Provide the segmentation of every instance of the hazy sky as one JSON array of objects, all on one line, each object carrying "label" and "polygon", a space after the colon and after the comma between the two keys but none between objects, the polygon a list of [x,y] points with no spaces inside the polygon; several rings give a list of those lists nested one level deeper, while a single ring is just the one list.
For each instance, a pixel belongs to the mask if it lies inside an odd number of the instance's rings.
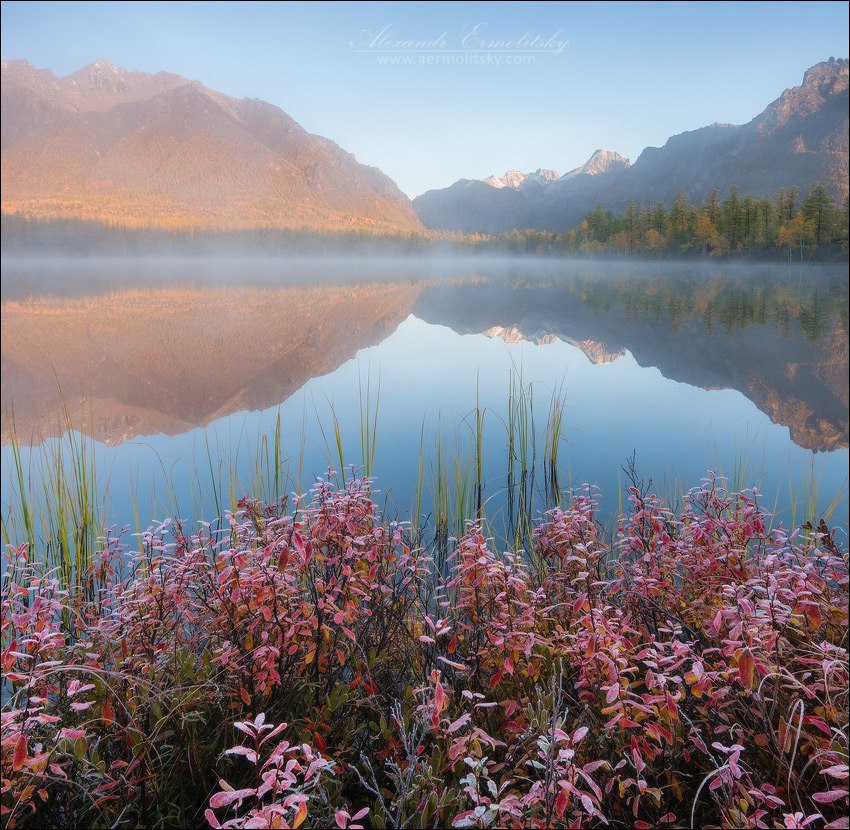
[{"label": "hazy sky", "polygon": [[596,148],[611,148],[634,160],[645,146],[663,144],[670,135],[718,121],[740,123],[750,120],[786,88],[800,83],[806,67],[830,57],[848,57],[848,6],[846,2],[730,3],[191,3],[78,3],[2,2],[2,58],[22,58],[63,76],[101,57],[133,70],[176,72],[234,96],[263,98],[280,106],[308,130],[331,138],[363,162],[380,167],[411,197],[461,178],[480,178],[512,168],[569,170],[584,162]]}]

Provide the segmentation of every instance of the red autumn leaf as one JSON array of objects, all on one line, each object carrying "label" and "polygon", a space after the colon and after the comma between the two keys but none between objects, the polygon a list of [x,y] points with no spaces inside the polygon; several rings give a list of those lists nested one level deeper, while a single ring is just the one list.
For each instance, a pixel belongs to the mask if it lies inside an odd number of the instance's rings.
[{"label": "red autumn leaf", "polygon": [[22,732],[18,737],[15,747],[12,766],[14,772],[20,770],[23,766],[27,756],[27,741],[25,736]]},{"label": "red autumn leaf", "polygon": [[563,818],[564,813],[567,805],[568,797],[566,789],[561,789],[558,793],[555,802],[555,807],[557,815],[559,819]]},{"label": "red autumn leaf", "polygon": [[256,764],[258,758],[256,750],[241,745],[228,748],[224,754],[229,755],[240,755],[245,757],[250,762]]},{"label": "red autumn leaf", "polygon": [[13,639],[8,648],[3,652],[2,663],[2,669],[4,674],[9,671],[14,664],[15,660],[14,652],[17,650],[17,641]]},{"label": "red autumn leaf", "polygon": [[832,733],[828,725],[824,721],[823,719],[812,715],[806,715],[802,721],[806,724],[810,724],[822,732],[829,737],[832,737]]},{"label": "red autumn leaf", "polygon": [[588,727],[579,727],[573,734],[572,739],[572,743],[575,744],[579,743],[587,734],[589,730]]},{"label": "red autumn leaf", "polygon": [[444,710],[447,704],[447,700],[441,683],[437,682],[435,686],[434,697],[435,710],[439,714]]},{"label": "red autumn leaf", "polygon": [[822,623],[822,616],[820,607],[814,603],[806,605],[806,611],[810,624],[814,629],[818,629]]},{"label": "red autumn leaf", "polygon": [[519,704],[514,700],[509,700],[501,702],[505,709],[505,717],[510,718],[519,707]]},{"label": "red autumn leaf", "polygon": [[752,652],[749,648],[744,648],[741,652],[738,661],[738,671],[741,684],[748,689],[752,688],[754,683],[754,678],[755,664]]}]

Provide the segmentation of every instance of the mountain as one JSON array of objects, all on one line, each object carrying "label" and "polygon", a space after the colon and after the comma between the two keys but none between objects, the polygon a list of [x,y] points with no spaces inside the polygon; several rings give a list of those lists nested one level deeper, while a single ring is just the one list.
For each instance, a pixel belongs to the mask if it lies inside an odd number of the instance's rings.
[{"label": "mountain", "polygon": [[602,200],[607,189],[627,175],[630,168],[630,161],[613,151],[600,149],[595,151],[586,163],[567,173],[545,190],[538,194],[533,212],[533,227],[552,228],[563,231],[578,223],[592,208]]},{"label": "mountain", "polygon": [[413,199],[413,209],[426,227],[435,230],[490,234],[495,234],[516,228],[526,228],[534,226],[533,201],[517,188],[505,184],[495,185],[488,181],[462,179],[447,188],[429,191]]},{"label": "mountain", "polygon": [[578,193],[582,202],[596,194],[610,178],[629,167],[629,161],[612,150],[596,150],[585,164],[560,176],[554,170],[540,169],[527,174],[517,170],[508,170],[503,177],[491,176],[483,180],[460,180],[448,188],[429,191],[413,200],[413,206],[419,217],[427,227],[438,230],[459,230],[471,233],[497,233],[509,230],[541,226],[541,212],[554,202],[561,201]]},{"label": "mountain", "polygon": [[565,174],[562,178],[563,182],[584,176],[602,176],[624,170],[630,166],[630,161],[612,150],[599,149],[595,151],[588,161],[579,167]]},{"label": "mountain", "polygon": [[[772,197],[782,188],[797,187],[802,194],[818,183],[823,184],[835,200],[842,201],[848,196],[848,60],[831,58],[807,70],[801,86],[786,90],[760,114],[745,125],[716,124],[671,137],[663,147],[647,147],[632,165],[612,151],[598,150],[585,165],[540,188],[523,189],[523,181],[513,177],[473,183],[463,180],[446,189],[429,191],[413,201],[414,209],[428,228],[494,233],[523,228],[562,231],[574,226],[599,203],[615,212],[622,212],[630,201],[663,201],[669,206],[679,191],[700,203],[714,187],[727,194],[732,187],[753,197]],[[495,197],[496,187],[515,195]]]},{"label": "mountain", "polygon": [[483,180],[487,184],[496,188],[510,187],[516,189],[524,189],[543,186],[558,179],[559,175],[556,171],[547,169],[539,169],[531,173],[526,174],[516,170],[510,170],[502,177],[491,176]]},{"label": "mountain", "polygon": [[754,119],[742,126],[717,124],[673,137],[661,148],[646,148],[627,176],[615,183],[606,193],[606,207],[623,208],[630,198],[662,200],[669,204],[678,191],[685,191],[692,199],[702,200],[713,187],[728,192],[734,185],[741,193],[759,197],[772,197],[782,188],[796,186],[802,194],[818,183],[825,185],[831,196],[839,202],[848,196],[848,60],[829,60],[811,68],[805,73],[802,85],[787,90]]},{"label": "mountain", "polygon": [[121,224],[172,227],[302,227],[328,229],[410,230],[422,228],[406,196],[378,169],[362,165],[331,140],[310,134],[278,107],[256,99],[236,99],[179,76],[163,72],[152,74],[129,71],[100,60],[62,79],[20,60],[2,63],[2,210],[40,217],[72,217],[104,220]]}]

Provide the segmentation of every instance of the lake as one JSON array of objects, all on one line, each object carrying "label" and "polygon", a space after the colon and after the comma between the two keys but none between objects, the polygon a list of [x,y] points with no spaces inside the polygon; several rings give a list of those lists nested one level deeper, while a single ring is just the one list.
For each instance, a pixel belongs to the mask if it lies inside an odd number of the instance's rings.
[{"label": "lake", "polygon": [[224,260],[49,260],[4,262],[2,277],[2,447],[4,517],[12,500],[13,435],[27,469],[61,446],[69,426],[90,440],[111,523],[147,526],[150,517],[206,518],[246,493],[269,494],[277,468],[277,489],[302,492],[340,460],[376,477],[379,500],[405,520],[418,505],[423,521],[433,521],[440,481],[462,482],[468,505],[480,474],[484,509],[496,529],[504,526],[518,477],[520,449],[514,444],[512,489],[508,490],[508,428],[520,410],[528,413],[527,447],[536,510],[547,505],[546,447],[553,405],[561,420],[556,436],[558,489],[590,483],[600,487],[603,518],[615,516],[630,457],[638,474],[673,501],[713,469],[744,486],[756,485],[783,522],[801,521],[813,499],[842,527],[848,526],[848,272],[846,267],[769,265],[754,266],[542,261],[322,261]]}]

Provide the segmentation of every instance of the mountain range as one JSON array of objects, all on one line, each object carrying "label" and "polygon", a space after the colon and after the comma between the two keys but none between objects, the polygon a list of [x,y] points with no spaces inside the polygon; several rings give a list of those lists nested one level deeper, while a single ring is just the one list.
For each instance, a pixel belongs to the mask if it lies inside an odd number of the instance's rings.
[{"label": "mountain range", "polygon": [[680,191],[699,204],[714,187],[726,194],[733,187],[753,197],[773,197],[782,188],[796,187],[801,194],[820,182],[835,200],[842,201],[848,196],[848,61],[831,59],[808,69],[800,86],[789,89],[745,125],[716,124],[674,136],[661,148],[647,147],[633,164],[611,150],[597,150],[586,164],[561,176],[549,169],[527,174],[512,169],[505,176],[476,180],[463,179],[446,188],[429,191],[413,200],[413,207],[427,228],[475,233],[495,233],[528,228],[560,232],[571,228],[599,204],[616,213],[624,210],[631,199],[641,203],[663,201],[668,207]]},{"label": "mountain range", "polygon": [[21,61],[2,62],[2,210],[41,218],[70,217],[101,220],[122,225],[153,225],[169,227],[373,229],[381,231],[422,229],[407,197],[380,170],[357,163],[353,156],[328,139],[310,134],[278,107],[257,99],[235,99],[175,74],[131,72],[101,59],[64,78]]},{"label": "mountain range", "polygon": [[543,167],[529,174],[516,170],[482,180],[463,180],[410,201],[382,171],[359,163],[330,139],[310,134],[279,107],[257,99],[236,99],[175,74],[128,71],[101,59],[63,78],[19,60],[2,62],[2,211],[31,217],[92,219],[116,225],[187,229],[307,228],[311,229],[419,232],[427,229],[491,233],[527,228],[562,231],[574,226],[599,203],[617,213],[632,200],[670,203],[680,191],[699,203],[712,188],[763,197],[795,185],[802,193],[820,181],[835,199],[844,200],[848,191],[848,61],[831,59],[808,69],[800,86],[788,90],[749,123],[740,126],[717,124],[674,136],[661,148],[646,147],[634,164],[611,150],[597,150],[586,164],[563,175]]}]

